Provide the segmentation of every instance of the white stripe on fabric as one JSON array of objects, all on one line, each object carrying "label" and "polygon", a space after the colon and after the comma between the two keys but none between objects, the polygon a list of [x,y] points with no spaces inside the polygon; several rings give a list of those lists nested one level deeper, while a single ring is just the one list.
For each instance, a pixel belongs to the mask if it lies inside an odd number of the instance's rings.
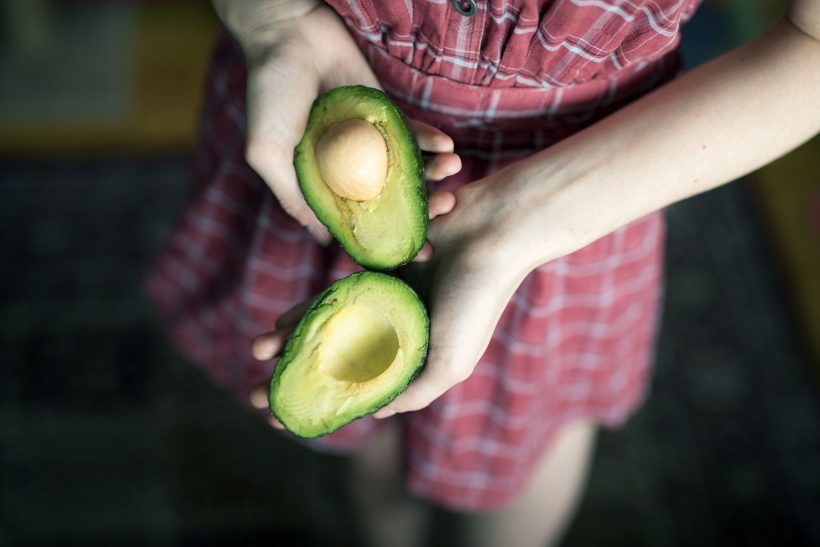
[{"label": "white stripe on fabric", "polygon": [[[237,299],[226,298],[221,301],[221,305],[217,309],[223,319],[222,326],[226,322],[238,326],[240,331],[248,337],[252,338],[258,335],[261,331],[269,329],[271,326],[258,327],[249,318],[246,310],[240,307],[241,294],[239,294]],[[251,351],[248,347],[248,355]]]},{"label": "white stripe on fabric", "polygon": [[[413,36],[411,40],[397,40],[388,36],[384,36],[384,43],[389,46],[411,48],[411,55],[413,50],[431,50],[427,54],[436,61],[444,61],[458,65],[467,68],[475,68],[480,65],[480,61],[473,61],[442,53],[434,48],[431,44],[424,42],[418,42]],[[448,50],[458,52],[471,53],[470,50],[460,50],[456,48],[445,47]]]},{"label": "white stripe on fabric", "polygon": [[211,275],[218,271],[222,265],[210,259],[201,243],[191,237],[193,235],[185,231],[180,231],[175,238],[176,248],[190,261],[192,266],[196,266],[197,269],[202,269],[206,274]]},{"label": "white stripe on fabric", "polygon": [[610,53],[610,59],[617,70],[622,70],[623,66],[619,61],[617,56],[615,52]]},{"label": "white stripe on fabric", "polygon": [[[599,31],[598,29],[603,28],[607,20],[611,18],[607,11],[603,11],[593,24],[589,26],[589,27],[585,33],[583,41],[588,44],[589,44],[588,36],[590,40]],[[604,54],[608,50],[609,46],[618,34],[613,33],[605,43],[596,49]],[[572,60],[565,56],[561,64],[568,63]],[[608,60],[609,56],[600,59],[601,61]]]},{"label": "white stripe on fabric", "polygon": [[[466,117],[470,117],[474,115],[474,109],[467,109],[455,107],[429,102],[429,90],[425,89],[425,97],[428,97],[420,101],[410,96],[402,91],[382,82],[384,89],[401,100],[415,106],[428,110],[445,114]],[[508,110],[496,110],[495,114],[497,118],[511,119],[532,117],[542,115],[546,113],[543,109],[535,109],[533,110],[522,110],[518,111]],[[425,83],[425,87],[432,87],[432,78],[428,78]]]},{"label": "white stripe on fabric", "polygon": [[224,244],[231,248],[241,247],[241,243],[235,234],[225,222],[211,218],[203,211],[196,215],[191,215],[186,220],[189,225],[204,234],[213,236]]},{"label": "white stripe on fabric", "polygon": [[627,22],[630,22],[634,16],[626,12],[618,5],[609,4],[600,0],[568,0],[573,4],[579,7],[586,7],[593,6],[602,9],[607,12],[617,15]]},{"label": "white stripe on fabric", "polygon": [[666,11],[665,11],[655,2],[649,2],[657,8],[662,17],[668,21],[674,27],[671,31],[662,27],[650,8],[646,6],[642,6],[640,9],[646,14],[648,22],[652,29],[665,36],[672,36],[676,34],[678,29],[681,12],[680,9],[685,0],[680,0],[675,4],[667,9],[670,12],[676,13],[677,17],[673,19],[669,18]]},{"label": "white stripe on fabric", "polygon": [[[516,82],[535,87],[552,87],[559,83],[549,73],[543,76],[549,81],[553,81],[553,86],[546,82],[523,77],[520,73],[534,75],[532,71],[524,68],[513,68],[492,60],[485,55],[483,51],[476,52],[464,49],[463,45],[455,48],[447,46],[443,49],[459,53],[476,54],[489,61],[470,60],[444,53],[428,42],[418,42],[415,36],[407,36],[411,40],[396,40],[394,37],[371,33],[353,25],[353,30],[364,36],[376,45],[379,50],[384,51],[384,48],[377,46],[382,40],[386,46],[401,47],[407,47],[422,51],[436,62],[445,62],[464,68],[503,69],[515,72],[511,74],[497,74],[495,77],[501,80],[515,78]],[[553,52],[562,48],[572,53],[596,63],[600,63],[608,59],[608,55],[598,56],[590,54],[580,47],[570,43],[570,39],[585,44],[590,48],[604,53],[605,49],[591,43],[582,37],[567,35],[569,39],[565,39],[555,44],[550,44],[543,35],[544,31],[553,41],[558,39],[547,31],[543,30],[543,25],[529,28],[516,28],[512,31],[516,34],[527,34],[535,32],[542,46],[547,50]],[[454,68],[452,72],[456,80],[460,70]],[[466,25],[461,24],[459,30],[460,34]]]},{"label": "white stripe on fabric", "polygon": [[527,34],[534,33],[538,27],[534,26],[535,27],[528,27],[524,28],[518,27],[513,30],[514,35],[515,34],[522,35]]},{"label": "white stripe on fabric", "polygon": [[294,305],[294,299],[292,296],[284,297],[278,297],[261,294],[244,286],[240,293],[240,299],[246,306],[276,313],[281,313]]},{"label": "white stripe on fabric", "polygon": [[557,88],[555,92],[552,100],[547,110],[547,114],[550,118],[554,117],[561,103],[563,94],[563,88]]},{"label": "white stripe on fabric", "polygon": [[[459,17],[459,25],[456,43],[457,50],[462,51],[466,45],[467,39],[467,34],[471,27],[466,17]],[[477,63],[459,60],[459,62],[449,61],[454,65],[450,72],[450,77],[458,82],[463,68],[470,67],[475,67]]]},{"label": "white stripe on fabric", "polygon": [[515,14],[511,14],[505,13],[500,17],[495,16],[494,14],[490,13],[490,18],[496,23],[502,25],[504,24],[505,20],[509,20],[515,23],[518,21],[517,13]]},{"label": "white stripe on fabric", "polygon": [[[556,295],[552,295],[543,306],[534,306],[521,291],[516,292],[511,301],[527,311],[528,316],[535,318],[541,318],[568,308],[593,310],[608,309],[620,299],[630,297],[645,291],[648,283],[659,276],[659,269],[653,263],[644,267],[637,276],[605,288],[599,292],[583,294],[578,292],[566,296],[565,300],[559,301],[555,300]],[[602,273],[607,274],[616,270],[608,270]]]},{"label": "white stripe on fabric", "polygon": [[[565,40],[555,45],[549,44],[544,37],[541,27],[539,27],[536,36],[544,49],[548,51],[553,52],[563,48],[581,57],[596,63],[603,62],[607,58],[593,55],[588,53],[579,47]],[[596,49],[601,49],[594,46],[590,46]],[[581,42],[586,40],[578,38]]]},{"label": "white stripe on fabric", "polygon": [[165,273],[168,278],[187,292],[192,293],[199,287],[199,276],[195,275],[191,269],[175,256],[169,256],[160,263],[159,267],[161,271]]},{"label": "white stripe on fabric", "polygon": [[282,226],[276,222],[271,215],[261,214],[258,218],[258,225],[273,234],[278,238],[290,243],[310,241],[310,237],[306,229],[300,228],[294,230],[290,228]]},{"label": "white stripe on fabric", "polygon": [[[363,30],[368,29],[376,29],[378,25],[376,21],[374,21],[368,24],[366,20],[361,12],[359,8],[359,2],[356,0],[350,0],[348,4],[351,10],[354,14],[358,20],[359,24],[359,28]],[[374,36],[378,37],[379,33]]]},{"label": "white stripe on fabric", "polygon": [[205,200],[233,214],[246,219],[255,219],[256,215],[256,210],[235,199],[226,193],[218,186],[212,185],[206,191],[204,195]]},{"label": "white stripe on fabric", "polygon": [[562,321],[560,334],[553,335],[553,330],[549,328],[547,336],[547,343],[523,341],[515,338],[515,334],[506,333],[498,329],[493,333],[493,340],[499,342],[512,353],[520,356],[541,357],[554,350],[563,343],[573,337],[594,338],[600,338],[604,340],[613,340],[625,335],[632,325],[643,317],[640,307],[633,304],[618,317],[609,321],[582,320],[574,321]]},{"label": "white stripe on fabric", "polygon": [[[569,277],[578,278],[597,275],[603,272],[620,266],[627,263],[639,261],[654,249],[659,238],[659,217],[653,215],[644,219],[648,221],[652,218],[652,222],[646,222],[649,226],[645,231],[643,238],[638,246],[625,252],[606,256],[604,259],[591,264],[571,263],[568,257],[558,259],[539,267],[538,269],[545,268]],[[630,229],[634,226],[630,224],[618,230]]]},{"label": "white stripe on fabric", "polygon": [[283,264],[269,260],[266,260],[257,255],[253,255],[248,258],[248,265],[250,269],[275,278],[281,280],[292,281],[306,279],[318,279],[324,272],[311,262],[300,261],[290,265]]},{"label": "white stripe on fabric", "polygon": [[[536,76],[533,71],[524,67],[514,68],[489,58],[482,52],[478,52],[479,57],[488,60],[469,60],[443,53],[427,42],[417,42],[414,37],[409,41],[399,41],[386,36],[382,39],[386,45],[412,48],[423,52],[435,62],[445,62],[459,65],[465,68],[480,68],[494,71],[493,77],[503,81],[513,79],[517,82],[527,86],[544,88],[563,87],[562,83],[549,74],[543,74],[544,81],[526,77],[525,74]],[[354,27],[354,31],[358,32],[374,42],[378,42],[381,35],[371,35]],[[562,47],[566,48],[570,45],[566,41],[555,46],[549,51],[556,51]],[[375,44],[378,53],[393,57],[387,50]],[[445,50],[468,53],[472,51],[445,46]],[[608,57],[595,58],[597,63],[605,61],[609,58]],[[511,72],[508,74],[498,74],[500,68]],[[574,40],[585,41],[581,38],[569,34]],[[529,32],[533,32],[537,29],[533,27]],[[543,38],[539,33],[539,39],[543,42]],[[574,49],[570,49],[569,53],[575,53]],[[603,48],[596,48],[603,52]]]},{"label": "white stripe on fabric", "polygon": [[522,21],[528,21],[537,22],[539,18],[533,18],[520,15],[521,8],[505,2],[502,6],[490,3],[490,11],[494,12],[501,15],[502,19],[507,15],[508,11],[511,13],[514,13],[517,18]]},{"label": "white stripe on fabric", "polygon": [[534,420],[540,419],[529,412],[513,415],[507,412],[503,405],[497,404],[492,400],[475,400],[460,401],[455,405],[447,405],[455,408],[457,415],[457,419],[474,416],[481,416],[489,418],[491,422],[508,430],[514,431],[518,431],[530,429]]},{"label": "white stripe on fabric", "polygon": [[500,89],[494,89],[491,96],[489,108],[485,111],[485,119],[492,121],[495,117],[496,112],[500,99]]}]

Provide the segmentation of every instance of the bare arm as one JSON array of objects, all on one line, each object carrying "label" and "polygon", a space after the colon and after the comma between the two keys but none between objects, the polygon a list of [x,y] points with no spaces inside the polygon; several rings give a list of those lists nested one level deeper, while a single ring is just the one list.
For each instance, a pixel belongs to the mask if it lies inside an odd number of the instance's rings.
[{"label": "bare arm", "polygon": [[423,408],[453,386],[470,375],[489,342],[498,319],[522,278],[536,266],[574,251],[629,222],[676,201],[726,183],[774,159],[815,135],[820,129],[820,0],[797,0],[785,19],[750,43],[687,74],[594,125],[548,149],[458,190],[456,209],[430,223],[429,238],[436,250],[433,262],[420,271],[418,285],[429,294],[431,317],[430,350],[426,368],[401,396],[375,415],[379,418]]},{"label": "bare arm", "polygon": [[266,47],[281,40],[300,18],[320,4],[315,0],[211,0],[214,8],[219,18],[244,47]]},{"label": "bare arm", "polygon": [[522,242],[509,258],[517,256],[523,271],[579,248],[633,220],[679,200],[729,182],[785,154],[820,131],[820,0],[795,1],[787,17],[751,42],[699,68],[630,105],[597,124],[515,166],[514,188],[506,187],[502,191],[510,194],[496,202],[505,204],[503,211],[496,211],[501,232],[514,230],[518,236],[503,234],[504,240]]}]

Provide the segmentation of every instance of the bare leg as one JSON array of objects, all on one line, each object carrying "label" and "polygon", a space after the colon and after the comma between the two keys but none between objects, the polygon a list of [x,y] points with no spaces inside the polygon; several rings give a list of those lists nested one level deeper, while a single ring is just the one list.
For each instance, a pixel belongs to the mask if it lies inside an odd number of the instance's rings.
[{"label": "bare leg", "polygon": [[362,516],[363,523],[369,544],[375,547],[419,547],[424,540],[427,524],[429,520],[429,507],[423,502],[413,498],[406,492],[402,470],[400,431],[396,424],[390,424],[365,446],[353,459],[351,466],[351,490],[358,514]]},{"label": "bare leg", "polygon": [[488,513],[466,516],[468,547],[542,547],[554,545],[560,540],[577,506],[586,476],[596,430],[595,425],[587,422],[577,422],[564,427],[553,444],[536,468],[530,482],[521,496],[502,508]]}]

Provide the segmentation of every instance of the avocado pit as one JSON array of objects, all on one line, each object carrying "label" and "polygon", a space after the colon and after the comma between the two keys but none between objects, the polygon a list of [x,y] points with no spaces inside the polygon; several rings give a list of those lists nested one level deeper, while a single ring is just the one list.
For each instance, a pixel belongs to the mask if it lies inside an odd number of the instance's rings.
[{"label": "avocado pit", "polygon": [[349,119],[333,125],[325,132],[316,144],[315,153],[319,174],[330,189],[339,196],[356,201],[365,201],[377,198],[384,188],[387,175],[388,159],[387,144],[381,132],[372,124],[362,119]]},{"label": "avocado pit", "polygon": [[399,339],[395,328],[379,310],[365,304],[351,304],[343,308],[327,321],[319,353],[319,370],[341,382],[360,383],[370,381],[383,373],[394,362],[399,351]]}]

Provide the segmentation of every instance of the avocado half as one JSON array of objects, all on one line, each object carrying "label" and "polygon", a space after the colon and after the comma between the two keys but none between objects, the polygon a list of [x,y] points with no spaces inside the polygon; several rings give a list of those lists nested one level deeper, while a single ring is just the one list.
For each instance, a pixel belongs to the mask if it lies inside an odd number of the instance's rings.
[{"label": "avocado half", "polygon": [[[311,109],[304,134],[294,153],[294,165],[301,190],[308,204],[353,260],[365,268],[379,270],[389,270],[411,261],[424,245],[428,223],[427,196],[420,150],[402,112],[382,91],[362,86],[347,86],[333,89],[315,100]],[[384,137],[387,147],[387,172],[383,189],[377,197],[364,201],[356,201],[344,198],[332,191],[321,177],[316,160],[316,146],[324,134],[334,125],[352,119],[360,119],[371,123]]]},{"label": "avocado half", "polygon": [[271,380],[269,398],[271,412],[291,432],[301,437],[312,438],[328,434],[348,423],[383,407],[402,392],[421,369],[427,354],[429,335],[429,321],[426,309],[412,288],[397,278],[376,272],[359,272],[337,281],[315,299],[289,338]]}]

